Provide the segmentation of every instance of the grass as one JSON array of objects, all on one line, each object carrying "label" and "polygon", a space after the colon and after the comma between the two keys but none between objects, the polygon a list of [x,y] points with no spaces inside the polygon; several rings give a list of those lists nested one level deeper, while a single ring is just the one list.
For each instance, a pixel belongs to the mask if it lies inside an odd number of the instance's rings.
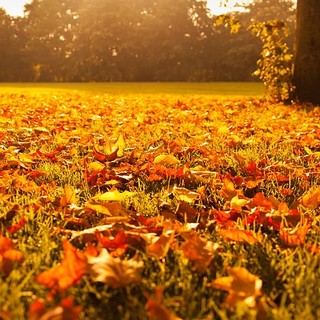
[{"label": "grass", "polygon": [[[254,84],[89,84],[3,84],[1,90],[0,134],[1,138],[0,163],[0,319],[42,319],[57,314],[63,319],[190,319],[319,319],[320,289],[315,285],[320,279],[319,256],[320,248],[319,213],[320,199],[318,108],[307,109],[299,105],[286,106],[265,101]],[[237,93],[232,99],[223,94]]]},{"label": "grass", "polygon": [[136,95],[145,94],[150,95],[175,94],[184,95],[211,95],[227,97],[254,96],[262,96],[264,92],[263,84],[255,82],[224,82],[202,83],[168,83],[170,82],[163,83],[157,82],[153,83],[147,82],[149,83],[1,83],[0,88],[2,92],[31,92],[35,90],[39,92],[54,92],[68,90],[79,92],[88,92],[91,94],[106,94],[129,95]]}]

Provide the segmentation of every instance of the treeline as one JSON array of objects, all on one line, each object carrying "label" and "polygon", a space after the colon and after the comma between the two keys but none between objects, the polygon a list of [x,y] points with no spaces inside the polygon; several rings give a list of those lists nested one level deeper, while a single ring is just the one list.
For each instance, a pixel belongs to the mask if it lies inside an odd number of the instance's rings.
[{"label": "treeline", "polygon": [[[25,6],[25,17],[14,18],[7,15],[4,10],[0,9],[0,81],[253,81],[252,73],[255,69],[261,48],[260,42],[245,28],[254,20],[264,21],[277,17],[287,21],[294,30],[294,9],[290,0],[258,0],[248,6],[246,11],[234,14],[234,18],[240,21],[242,26],[237,34],[231,34],[230,29],[223,26],[217,26],[217,17],[211,13],[205,0],[131,0],[34,0]],[[288,40],[292,47],[294,31]]]}]

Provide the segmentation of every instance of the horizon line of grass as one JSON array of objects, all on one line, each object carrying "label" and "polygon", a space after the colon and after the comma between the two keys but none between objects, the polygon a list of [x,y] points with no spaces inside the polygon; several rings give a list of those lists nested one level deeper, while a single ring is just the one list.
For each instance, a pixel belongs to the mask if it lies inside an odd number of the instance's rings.
[{"label": "horizon line of grass", "polygon": [[134,95],[157,95],[161,94],[166,95],[210,95],[218,97],[230,98],[251,97],[262,97],[264,94],[264,87],[262,83],[258,82],[85,82],[87,83],[69,82],[62,83],[60,82],[32,82],[16,83],[5,82],[0,84],[0,93],[21,93],[25,93],[36,90],[40,92],[48,92],[60,90],[68,90],[86,92],[93,94]]}]

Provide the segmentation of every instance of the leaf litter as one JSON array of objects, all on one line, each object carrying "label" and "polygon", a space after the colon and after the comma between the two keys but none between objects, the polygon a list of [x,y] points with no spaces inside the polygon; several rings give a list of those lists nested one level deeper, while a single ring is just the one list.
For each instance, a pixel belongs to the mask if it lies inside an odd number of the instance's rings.
[{"label": "leaf litter", "polygon": [[[263,288],[270,285],[260,267],[253,268],[252,255],[266,254],[269,247],[279,256],[290,250],[318,255],[320,238],[319,225],[320,188],[319,169],[320,131],[318,121],[320,109],[316,107],[309,111],[300,106],[271,105],[263,100],[220,100],[210,97],[144,97],[93,96],[70,93],[57,95],[2,95],[0,119],[0,202],[0,270],[2,282],[32,263],[28,249],[22,242],[40,230],[39,221],[51,220],[46,235],[61,249],[31,276],[28,290],[35,290],[32,281],[43,287],[32,293],[32,299],[23,302],[23,309],[29,320],[56,317],[69,320],[68,312],[75,319],[88,317],[87,302],[78,299],[75,293],[89,283],[91,288],[99,283],[106,286],[106,292],[127,289],[123,293],[130,302],[130,290],[140,291],[145,319],[178,319],[223,312],[229,315],[238,312],[237,306],[245,305],[245,312],[257,315],[272,313],[281,308],[277,299],[271,297],[271,290]],[[202,309],[199,304],[189,313],[182,301],[170,303],[172,287],[165,278],[174,273],[177,267],[192,275],[190,279],[207,279],[209,285],[198,288],[215,294],[217,305]],[[0,304],[0,316],[14,314],[13,306]],[[147,275],[153,272],[160,276],[150,282]],[[170,261],[179,261],[177,266],[170,267]]]}]

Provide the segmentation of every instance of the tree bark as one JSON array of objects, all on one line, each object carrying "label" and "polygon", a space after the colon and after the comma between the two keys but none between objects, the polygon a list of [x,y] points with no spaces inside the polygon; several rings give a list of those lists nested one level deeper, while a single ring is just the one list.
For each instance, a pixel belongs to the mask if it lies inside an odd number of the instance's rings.
[{"label": "tree bark", "polygon": [[296,39],[295,58],[294,83],[298,99],[302,102],[310,102],[314,104],[320,104],[320,0],[298,0],[297,13],[297,24]]}]

